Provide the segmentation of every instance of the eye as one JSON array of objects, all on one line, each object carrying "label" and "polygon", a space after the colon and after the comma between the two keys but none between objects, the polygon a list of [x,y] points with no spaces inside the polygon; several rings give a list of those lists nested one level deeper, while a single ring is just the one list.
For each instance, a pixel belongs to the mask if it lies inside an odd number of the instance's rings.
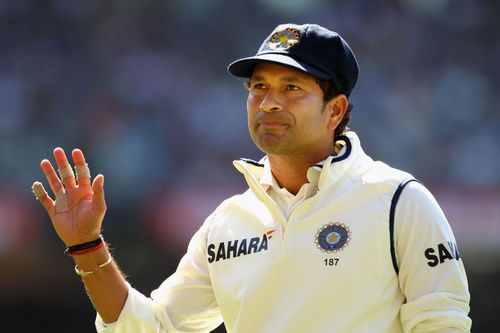
[{"label": "eye", "polygon": [[248,82],[246,85],[247,89],[250,90],[262,90],[267,88],[265,84],[261,82],[257,82],[253,81],[255,82]]},{"label": "eye", "polygon": [[295,91],[300,90],[300,87],[297,86],[292,84],[288,84],[286,87],[286,90],[291,91]]}]

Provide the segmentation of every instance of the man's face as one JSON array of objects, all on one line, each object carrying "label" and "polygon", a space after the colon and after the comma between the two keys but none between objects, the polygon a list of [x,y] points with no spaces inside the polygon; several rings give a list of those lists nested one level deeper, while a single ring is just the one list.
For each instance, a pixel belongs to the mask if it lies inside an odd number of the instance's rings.
[{"label": "man's face", "polygon": [[248,119],[248,124],[251,137],[258,148],[267,154],[292,157],[321,155],[325,154],[325,148],[331,147],[333,140],[330,112],[324,112],[326,107],[323,98],[323,92],[313,77],[285,66],[264,62],[257,65],[249,82],[249,93],[247,101]]}]

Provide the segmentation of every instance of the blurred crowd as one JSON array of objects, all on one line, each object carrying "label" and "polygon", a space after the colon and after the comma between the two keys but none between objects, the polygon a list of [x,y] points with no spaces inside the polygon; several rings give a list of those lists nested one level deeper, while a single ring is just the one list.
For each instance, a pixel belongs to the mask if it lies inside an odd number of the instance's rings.
[{"label": "blurred crowd", "polygon": [[[17,295],[35,270],[41,281],[51,281],[60,272],[46,271],[38,260],[48,260],[60,255],[63,247],[51,229],[49,220],[29,192],[35,179],[44,180],[38,164],[44,158],[52,159],[51,150],[59,145],[69,153],[75,146],[84,150],[93,174],[104,173],[109,208],[105,224],[106,237],[113,240],[129,271],[149,275],[135,281],[151,288],[173,269],[191,234],[221,199],[244,190],[243,180],[232,167],[231,161],[241,157],[259,159],[261,154],[249,139],[246,124],[246,94],[241,81],[230,76],[225,68],[233,59],[254,54],[259,45],[279,22],[318,23],[339,32],[353,48],[361,67],[358,84],[350,98],[354,107],[351,128],[359,134],[367,152],[375,158],[411,172],[426,183],[460,192],[461,188],[487,189],[494,208],[498,203],[500,183],[500,96],[497,92],[500,81],[500,19],[500,2],[493,0],[470,1],[464,0],[262,0],[240,1],[218,0],[85,0],[0,0],[0,274],[5,294]],[[71,270],[67,258],[57,258],[49,266],[59,270]],[[492,213],[492,222],[500,216],[498,209]],[[129,239],[142,244],[129,245]]]}]

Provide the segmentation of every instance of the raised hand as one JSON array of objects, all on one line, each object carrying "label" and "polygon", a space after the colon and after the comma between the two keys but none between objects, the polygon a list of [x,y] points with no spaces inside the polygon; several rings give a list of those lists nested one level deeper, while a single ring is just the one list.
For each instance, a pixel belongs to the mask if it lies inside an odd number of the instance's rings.
[{"label": "raised hand", "polygon": [[32,189],[37,199],[46,210],[58,235],[68,247],[94,240],[99,237],[102,223],[106,209],[103,186],[104,182],[104,175],[97,175],[92,183],[89,170],[82,151],[78,149],[72,150],[72,158],[75,165],[76,179],[63,149],[57,147],[53,152],[59,170],[59,177],[56,173],[50,161],[45,159],[40,164],[42,169],[55,196],[55,199],[51,198],[39,181],[33,183]]}]

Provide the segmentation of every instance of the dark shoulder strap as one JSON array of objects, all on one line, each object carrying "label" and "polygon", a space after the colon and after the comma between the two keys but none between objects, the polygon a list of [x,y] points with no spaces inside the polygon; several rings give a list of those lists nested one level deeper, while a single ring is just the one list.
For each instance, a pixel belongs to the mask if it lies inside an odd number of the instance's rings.
[{"label": "dark shoulder strap", "polygon": [[399,269],[396,258],[395,239],[394,231],[395,227],[395,212],[397,203],[402,192],[406,185],[413,181],[419,182],[416,179],[412,178],[405,180],[401,182],[394,194],[391,202],[390,209],[389,221],[390,243],[390,248],[393,266],[396,274],[399,274]]}]

